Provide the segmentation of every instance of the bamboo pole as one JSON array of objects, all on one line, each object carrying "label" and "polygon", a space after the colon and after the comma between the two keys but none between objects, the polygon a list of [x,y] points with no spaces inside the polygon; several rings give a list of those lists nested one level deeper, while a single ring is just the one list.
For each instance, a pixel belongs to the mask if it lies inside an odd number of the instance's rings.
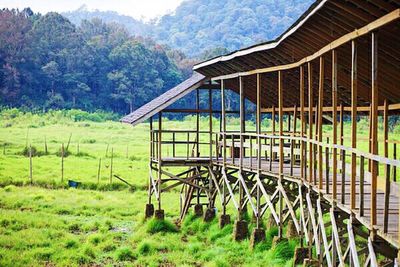
[{"label": "bamboo pole", "polygon": [[[352,148],[357,148],[357,98],[358,84],[357,61],[358,61],[357,54],[357,44],[355,40],[352,40],[351,44],[352,50],[352,55],[351,78],[351,144]],[[356,154],[352,153],[351,156],[351,185],[350,192],[351,190],[350,197],[351,195],[350,201],[350,205],[351,209],[355,209],[356,205],[356,181],[357,161]]]},{"label": "bamboo pole", "polygon": [[[225,95],[224,80],[221,80],[221,112],[220,127],[222,131],[223,145],[223,170],[225,170],[226,164],[226,122],[225,103]],[[223,204],[222,202],[223,210],[223,215],[226,215],[226,185],[224,181],[223,183]]]}]

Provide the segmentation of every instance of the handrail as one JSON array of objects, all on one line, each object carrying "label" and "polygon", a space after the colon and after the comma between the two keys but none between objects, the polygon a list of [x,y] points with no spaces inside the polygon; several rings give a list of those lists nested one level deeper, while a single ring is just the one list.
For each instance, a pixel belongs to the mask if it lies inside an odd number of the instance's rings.
[{"label": "handrail", "polygon": [[[312,144],[321,146],[325,148],[330,148],[330,149],[334,148],[346,151],[357,156],[362,156],[366,159],[372,160],[378,162],[391,165],[396,167],[400,167],[400,160],[389,159],[389,158],[367,152],[364,152],[357,149],[338,144],[329,144],[304,137],[287,136],[271,135],[260,134],[260,135],[250,133],[246,133],[240,134],[239,132],[234,134],[240,137],[241,135],[246,136],[250,136],[255,137],[259,136],[260,138],[273,139],[283,139],[297,141],[307,142]],[[228,134],[221,132],[218,134],[223,135],[232,136],[232,134]]]}]

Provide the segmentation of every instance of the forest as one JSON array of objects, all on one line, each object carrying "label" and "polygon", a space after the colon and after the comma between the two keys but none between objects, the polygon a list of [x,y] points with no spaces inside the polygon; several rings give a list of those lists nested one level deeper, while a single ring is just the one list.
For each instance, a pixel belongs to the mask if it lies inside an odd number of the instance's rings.
[{"label": "forest", "polygon": [[14,10],[0,10],[0,105],[12,107],[20,107],[32,110],[67,109],[76,108],[90,111],[100,109],[122,113],[126,113],[137,108],[178,83],[190,73],[190,67],[178,67],[176,62],[183,61],[182,55],[157,44],[151,40],[133,36],[128,33],[124,27],[116,24],[107,24],[98,19],[83,22],[77,27],[60,14],[50,13],[43,15],[33,13],[29,8],[22,11]]},{"label": "forest", "polygon": [[[122,114],[131,112],[174,86],[191,75],[193,65],[197,62],[214,57],[245,46],[276,37],[286,28],[310,5],[311,1],[292,0],[288,1],[261,1],[257,0],[237,1],[230,0],[218,1],[186,0],[172,13],[146,23],[111,11],[89,11],[84,7],[72,12],[60,14],[52,12],[42,15],[27,8],[23,10],[9,9],[0,10],[0,107],[17,107],[27,110],[45,111],[55,109],[80,109],[88,111],[104,110]],[[233,97],[230,101],[235,105]]]}]

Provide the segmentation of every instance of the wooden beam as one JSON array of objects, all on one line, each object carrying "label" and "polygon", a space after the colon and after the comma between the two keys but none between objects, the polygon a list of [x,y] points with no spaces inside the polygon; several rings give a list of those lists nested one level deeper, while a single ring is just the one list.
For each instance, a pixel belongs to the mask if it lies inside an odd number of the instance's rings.
[{"label": "wooden beam", "polygon": [[158,209],[161,210],[161,188],[162,180],[161,182],[162,174],[161,170],[162,160],[162,149],[161,151],[162,143],[162,112],[159,112],[158,129],[158,189],[157,187],[158,193]]},{"label": "wooden beam", "polygon": [[[369,113],[370,111],[370,106],[357,106],[357,112],[360,113]],[[399,111],[400,109],[400,103],[396,103],[398,104],[388,104],[388,111]],[[328,113],[333,112],[334,107],[332,106],[326,106],[321,110],[325,113]],[[278,108],[261,108],[261,112],[264,113],[272,113],[273,109],[278,110]],[[284,113],[290,113],[294,112],[294,107],[284,107],[283,110]],[[343,112],[346,112],[351,113],[353,107],[349,106],[344,106],[343,108]],[[384,105],[378,106],[378,111],[384,111],[384,106],[382,106]],[[305,107],[304,110],[305,112],[309,112],[309,107]],[[314,112],[315,110],[316,109],[312,108],[311,112]],[[299,112],[299,110],[301,108],[297,108]],[[203,112],[208,112],[208,110],[207,110]],[[215,113],[219,111],[214,111]],[[192,112],[195,113],[195,111]]]},{"label": "wooden beam", "polygon": [[278,84],[279,104],[279,134],[281,138],[279,140],[279,171],[280,177],[283,173],[283,141],[284,141],[282,137],[283,135],[283,88],[282,73],[280,70],[278,73]]},{"label": "wooden beam", "polygon": [[223,138],[223,152],[222,150],[223,156],[223,166],[226,167],[226,157],[227,159],[226,150],[226,145],[227,147],[226,138],[226,122],[225,103],[225,95],[224,80],[221,80],[221,122]]},{"label": "wooden beam", "polygon": [[[352,107],[351,114],[351,147],[356,149],[357,145],[357,98],[358,84],[357,61],[357,44],[355,40],[351,41],[352,52],[351,81],[351,109]],[[351,186],[350,191],[351,191],[350,196],[350,205],[351,209],[355,209],[356,205],[356,181],[357,161],[356,154],[352,153],[351,156],[351,176],[350,182]]]},{"label": "wooden beam", "polygon": [[[213,146],[212,142],[213,138],[213,106],[212,89],[210,89],[208,90],[209,96],[209,134],[209,152],[210,164],[213,157]],[[217,139],[216,142],[218,141]]]}]

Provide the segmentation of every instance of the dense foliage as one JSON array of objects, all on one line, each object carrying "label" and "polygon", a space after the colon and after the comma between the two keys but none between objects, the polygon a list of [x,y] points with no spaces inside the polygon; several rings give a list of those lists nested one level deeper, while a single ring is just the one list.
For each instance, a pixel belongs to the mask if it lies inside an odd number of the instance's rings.
[{"label": "dense foliage", "polygon": [[119,15],[114,12],[89,11],[83,7],[73,12],[64,13],[72,22],[79,23],[83,19],[98,17],[126,25],[131,33],[150,36],[159,42],[181,50],[187,55],[201,57],[203,51],[221,47],[226,48],[230,51],[245,47],[259,42],[273,39],[287,29],[314,1],[310,0],[246,0],[242,1],[234,0],[192,0],[183,2],[172,14],[166,15],[155,21],[144,23],[134,19]]},{"label": "dense foliage", "polygon": [[75,26],[69,20],[57,13],[50,13],[43,15],[34,14],[30,9],[20,10],[0,10],[0,105],[13,106],[20,106],[30,109],[39,109],[79,108],[87,110],[103,109],[123,113],[128,112],[144,104],[181,81],[189,73],[181,71],[167,55],[173,53],[149,40],[131,37],[123,27],[116,24],[107,24],[98,19],[83,21],[79,27]]}]

